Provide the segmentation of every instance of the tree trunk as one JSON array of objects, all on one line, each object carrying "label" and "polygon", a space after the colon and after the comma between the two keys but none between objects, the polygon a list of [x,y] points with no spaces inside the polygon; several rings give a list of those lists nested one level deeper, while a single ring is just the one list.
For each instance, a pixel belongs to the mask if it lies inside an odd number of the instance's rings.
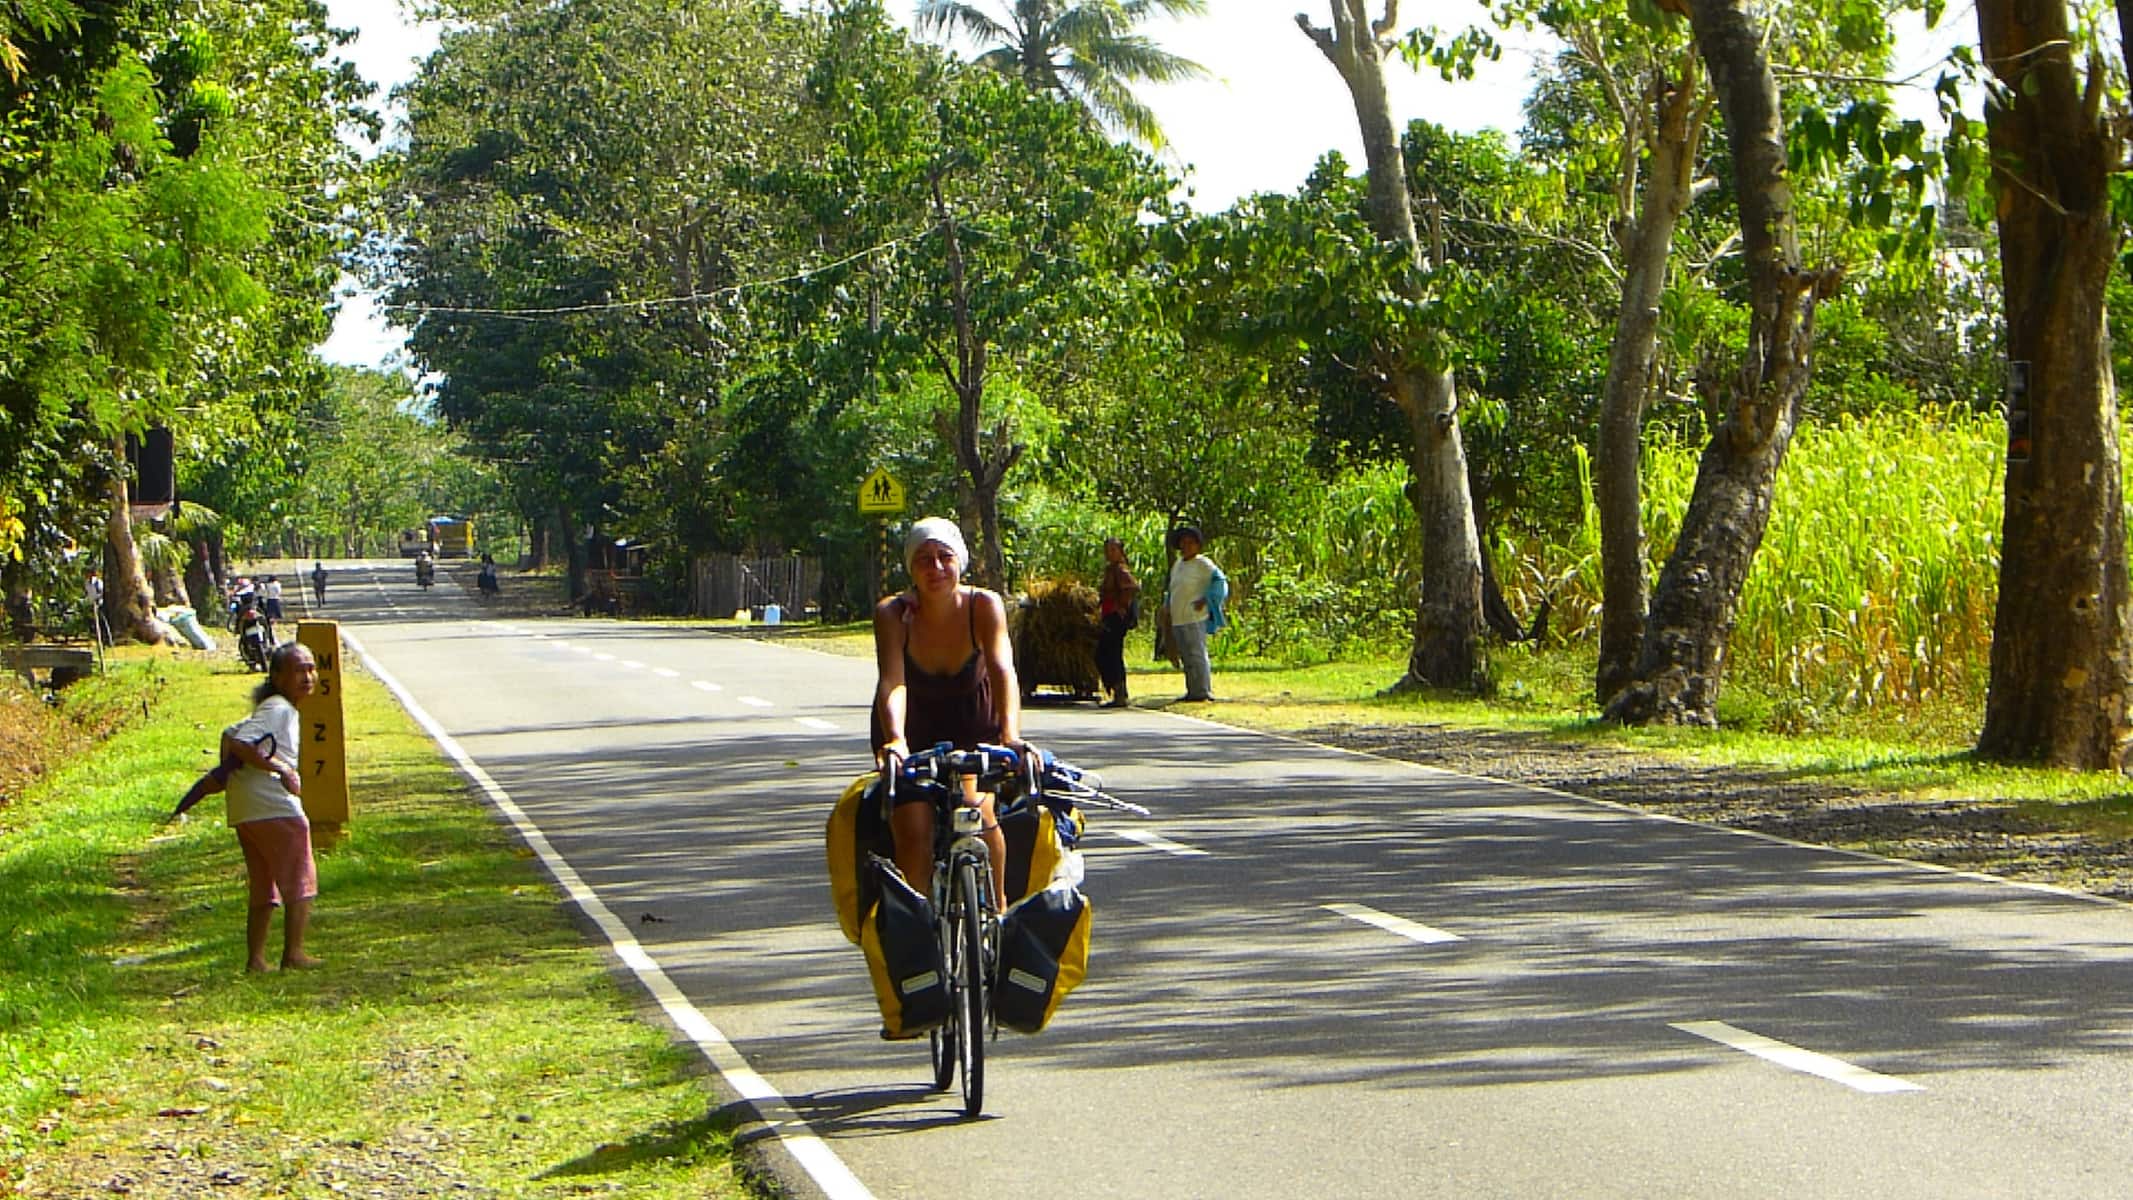
[{"label": "tree trunk", "polygon": [[1775,478],[1794,430],[1799,400],[1811,379],[1813,308],[1833,276],[1800,271],[1778,93],[1764,50],[1763,31],[1744,0],[1691,0],[1691,24],[1726,121],[1741,217],[1751,313],[1748,349],[1739,368],[1723,381],[1706,374],[1699,380],[1728,413],[1706,448],[1681,531],[1655,591],[1632,681],[1607,704],[1607,717],[1624,722],[1716,726],[1716,705],[1741,589],[1767,526]]},{"label": "tree trunk", "polygon": [[[1483,683],[1481,563],[1466,462],[1457,419],[1458,397],[1451,371],[1415,365],[1401,347],[1383,347],[1379,356],[1393,399],[1407,417],[1411,435],[1410,464],[1416,486],[1411,495],[1423,535],[1421,584],[1408,671],[1392,690],[1421,686],[1473,689]],[[1371,23],[1364,0],[1329,0],[1331,29],[1320,29],[1299,13],[1297,22],[1341,75],[1351,95],[1365,149],[1370,223],[1379,237],[1408,248],[1419,269],[1424,260],[1412,213],[1404,162],[1385,87],[1383,64],[1394,45],[1390,32],[1397,26],[1398,0],[1387,0],[1383,17]]]},{"label": "tree trunk", "polygon": [[[1625,279],[1602,397],[1595,460],[1594,485],[1601,540],[1602,608],[1595,698],[1603,707],[1633,679],[1648,613],[1647,568],[1641,505],[1641,427],[1652,383],[1659,318],[1674,232],[1692,194],[1694,169],[1703,123],[1694,50],[1685,54],[1673,79],[1654,79],[1660,88],[1649,146],[1651,162],[1640,204],[1624,244]],[[1639,145],[1625,141],[1625,173],[1634,171]]]},{"label": "tree trunk", "polygon": [[556,513],[566,567],[566,594],[574,600],[585,595],[587,586],[586,573],[586,550],[585,539],[577,534],[568,506],[559,504]]},{"label": "tree trunk", "polygon": [[971,568],[976,583],[996,590],[1005,587],[1005,569],[997,499],[1003,481],[1025,450],[1024,444],[1010,442],[1011,430],[1004,420],[995,424],[987,440],[980,433],[990,351],[970,312],[968,282],[957,226],[937,174],[930,182],[936,216],[943,231],[949,269],[949,298],[955,341],[953,362],[940,358],[940,366],[959,402],[952,426],[944,413],[937,413],[937,430],[950,446],[963,473],[964,491],[975,511],[979,529],[979,550]]},{"label": "tree trunk", "polygon": [[[211,559],[208,536],[198,535],[190,540],[191,557],[185,568],[184,582],[189,595],[205,599],[220,594],[210,567]],[[213,612],[202,613],[203,619],[213,619]]]},{"label": "tree trunk", "polygon": [[2065,7],[2059,2],[1979,0],[1977,7],[1984,61],[2006,86],[2003,107],[1988,98],[1986,117],[1998,192],[1998,220],[2010,359],[2026,365],[2029,452],[2013,442],[2006,470],[2000,574],[1985,717],[1977,748],[1983,757],[2098,770],[2126,766],[2129,730],[2128,584],[2114,385],[2110,365],[2105,290],[2118,250],[2108,183],[2122,150],[2102,110],[2106,78],[2100,58],[2090,60],[2085,87],[2072,58]]},{"label": "tree trunk", "polygon": [[[152,644],[167,644],[176,641],[172,631],[153,614],[148,580],[145,576],[132,532],[127,481],[122,468],[112,474],[109,487],[110,503],[106,532],[106,605],[114,638],[124,637]],[[124,463],[122,446],[117,461]]]},{"label": "tree trunk", "polygon": [[0,555],[0,592],[4,592],[4,605],[7,628],[11,636],[18,641],[31,641],[37,636],[35,609],[29,569],[25,562],[10,555]]}]

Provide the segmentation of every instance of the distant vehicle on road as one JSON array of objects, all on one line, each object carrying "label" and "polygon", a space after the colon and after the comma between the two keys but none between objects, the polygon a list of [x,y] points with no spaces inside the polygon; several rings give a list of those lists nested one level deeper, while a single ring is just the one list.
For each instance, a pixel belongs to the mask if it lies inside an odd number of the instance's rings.
[{"label": "distant vehicle on road", "polygon": [[426,553],[434,555],[437,549],[430,529],[427,525],[419,529],[403,529],[399,536],[399,556],[403,558],[417,558]]},{"label": "distant vehicle on road", "polygon": [[440,516],[429,519],[428,526],[437,557],[471,557],[474,537],[474,530],[471,520],[446,516]]}]

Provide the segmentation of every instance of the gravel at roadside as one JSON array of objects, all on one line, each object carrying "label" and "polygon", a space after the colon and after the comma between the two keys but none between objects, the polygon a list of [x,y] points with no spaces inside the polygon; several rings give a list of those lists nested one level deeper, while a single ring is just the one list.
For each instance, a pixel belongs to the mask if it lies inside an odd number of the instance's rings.
[{"label": "gravel at roadside", "polygon": [[1426,725],[1402,726],[1334,724],[1296,731],[1308,740],[1464,773],[1539,786],[1719,825],[2066,888],[2133,903],[2133,840],[2114,840],[2052,827],[2008,800],[1922,800],[1897,793],[1850,788],[1780,770],[1706,766],[1610,747],[1559,742],[1525,733]]}]

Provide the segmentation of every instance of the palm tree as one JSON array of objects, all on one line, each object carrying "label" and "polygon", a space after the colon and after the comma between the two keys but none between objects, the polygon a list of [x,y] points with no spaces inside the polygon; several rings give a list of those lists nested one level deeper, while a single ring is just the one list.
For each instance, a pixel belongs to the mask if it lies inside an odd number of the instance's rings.
[{"label": "palm tree", "polygon": [[1133,28],[1156,13],[1198,16],[1206,11],[1206,0],[1000,0],[1009,11],[1003,21],[982,4],[957,0],[918,0],[915,25],[923,35],[959,32],[987,48],[976,62],[1022,79],[1030,88],[1057,93],[1079,102],[1095,119],[1119,129],[1154,150],[1164,149],[1166,141],[1152,110],[1132,93],[1131,83],[1169,83],[1206,76],[1200,64],[1165,51]]}]

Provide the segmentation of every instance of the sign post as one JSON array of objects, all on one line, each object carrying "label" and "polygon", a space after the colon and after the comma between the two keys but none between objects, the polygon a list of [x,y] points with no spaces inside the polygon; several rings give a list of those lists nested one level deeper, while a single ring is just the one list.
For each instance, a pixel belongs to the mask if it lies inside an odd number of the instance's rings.
[{"label": "sign post", "polygon": [[317,688],[298,708],[302,731],[299,771],[302,783],[302,802],[307,818],[315,825],[344,826],[350,818],[350,800],[347,780],[342,695],[342,651],[337,622],[329,620],[299,620],[296,641],[310,650],[317,664]]},{"label": "sign post", "polygon": [[888,518],[902,514],[906,508],[906,495],[903,485],[882,467],[877,467],[861,483],[858,495],[858,512],[863,516],[875,516],[877,520],[878,550],[877,595],[888,592],[891,557],[888,534]]}]

